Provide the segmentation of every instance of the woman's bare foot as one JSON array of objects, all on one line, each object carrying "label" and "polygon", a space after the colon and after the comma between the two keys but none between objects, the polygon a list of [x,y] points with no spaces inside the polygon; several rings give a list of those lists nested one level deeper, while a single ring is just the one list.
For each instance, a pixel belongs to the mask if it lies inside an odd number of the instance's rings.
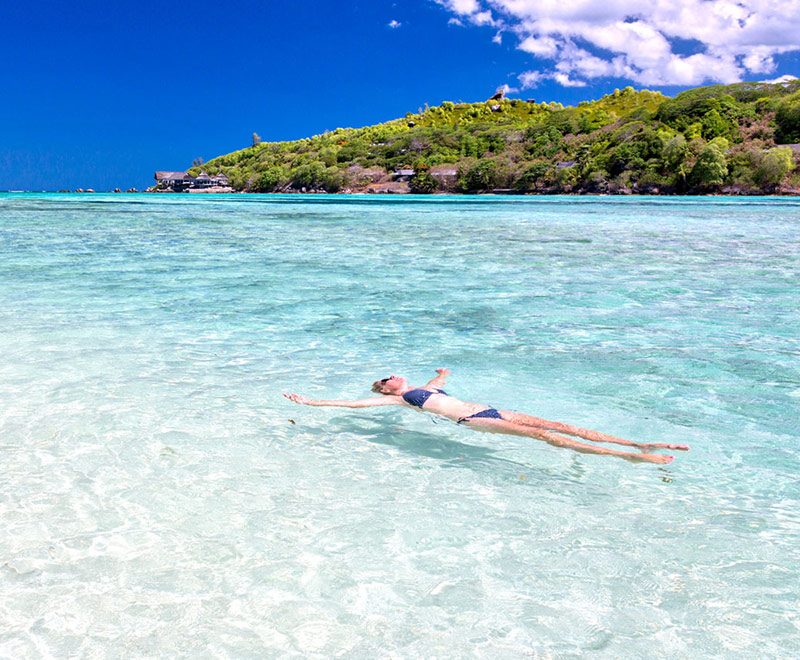
[{"label": "woman's bare foot", "polygon": [[628,459],[637,462],[648,462],[658,464],[669,464],[674,460],[674,456],[669,455],[651,454],[642,454],[633,458]]},{"label": "woman's bare foot", "polygon": [[640,445],[641,451],[648,452],[654,449],[665,449],[683,451],[689,451],[689,446],[684,444],[658,443],[649,443]]}]

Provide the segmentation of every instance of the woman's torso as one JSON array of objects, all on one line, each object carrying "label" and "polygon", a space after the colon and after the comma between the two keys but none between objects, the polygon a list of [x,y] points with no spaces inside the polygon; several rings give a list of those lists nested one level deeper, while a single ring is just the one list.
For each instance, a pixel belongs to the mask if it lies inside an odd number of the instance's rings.
[{"label": "woman's torso", "polygon": [[424,388],[417,388],[405,392],[402,396],[406,404],[416,409],[446,417],[456,421],[487,409],[488,405],[462,401],[439,390],[428,390]]}]

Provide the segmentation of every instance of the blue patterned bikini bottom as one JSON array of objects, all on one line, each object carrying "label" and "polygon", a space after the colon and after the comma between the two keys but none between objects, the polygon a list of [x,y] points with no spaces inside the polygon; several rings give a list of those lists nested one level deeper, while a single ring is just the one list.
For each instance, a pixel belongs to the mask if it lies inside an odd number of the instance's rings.
[{"label": "blue patterned bikini bottom", "polygon": [[498,419],[502,420],[503,418],[498,410],[493,408],[489,408],[474,414],[461,418],[456,422],[460,424],[474,418],[485,418]]}]

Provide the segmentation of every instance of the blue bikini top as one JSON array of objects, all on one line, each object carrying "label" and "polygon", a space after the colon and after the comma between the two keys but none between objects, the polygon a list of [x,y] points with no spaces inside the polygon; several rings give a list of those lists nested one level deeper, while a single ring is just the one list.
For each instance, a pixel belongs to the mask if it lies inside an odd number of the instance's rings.
[{"label": "blue bikini top", "polygon": [[419,388],[417,389],[410,390],[402,395],[402,398],[409,404],[416,407],[422,408],[425,403],[432,394],[437,393],[449,396],[445,391],[437,388],[435,392]]}]

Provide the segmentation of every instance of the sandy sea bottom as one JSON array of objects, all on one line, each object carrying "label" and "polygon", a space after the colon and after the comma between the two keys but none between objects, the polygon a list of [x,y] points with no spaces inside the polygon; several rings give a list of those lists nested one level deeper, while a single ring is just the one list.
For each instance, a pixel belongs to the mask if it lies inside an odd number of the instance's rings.
[{"label": "sandy sea bottom", "polygon": [[[800,480],[799,199],[363,198],[0,195],[0,656],[418,657],[783,658],[800,656]],[[344,410],[297,407],[279,396],[286,389],[321,398],[366,397],[371,381],[394,371],[422,383],[441,365],[454,369],[447,389],[461,398],[564,420],[638,440],[689,442],[693,450],[665,468],[579,454],[522,438],[486,435],[401,409]]]}]

